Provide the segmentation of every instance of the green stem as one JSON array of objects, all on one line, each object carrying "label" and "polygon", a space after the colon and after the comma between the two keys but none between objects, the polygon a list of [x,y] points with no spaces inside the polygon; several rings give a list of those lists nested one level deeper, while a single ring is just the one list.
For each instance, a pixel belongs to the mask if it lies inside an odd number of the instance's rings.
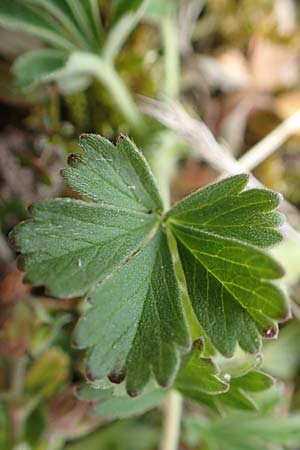
[{"label": "green stem", "polygon": [[176,153],[174,142],[174,138],[169,135],[168,136],[164,136],[163,140],[158,147],[159,149],[155,151],[151,160],[151,166],[155,175],[159,188],[161,197],[162,197],[165,210],[167,211],[170,207],[171,202],[170,193],[170,185],[173,177],[176,172],[178,157]]},{"label": "green stem", "polygon": [[180,69],[180,60],[177,33],[175,19],[175,15],[173,11],[169,15],[162,19],[161,24],[161,29],[164,48],[164,52],[165,56],[164,60],[165,68],[165,93],[168,99],[172,100],[176,100],[179,95]]},{"label": "green stem", "polygon": [[107,90],[110,94],[114,102],[118,107],[124,117],[137,133],[142,133],[143,129],[143,124],[142,117],[128,88],[123,80],[112,65],[104,61],[103,58],[93,54],[85,52],[73,52],[64,68],[49,75],[45,80],[59,80],[78,75],[96,78]]},{"label": "green stem", "polygon": [[143,0],[140,6],[135,12],[130,10],[120,18],[110,31],[106,39],[102,54],[103,58],[109,63],[113,64],[117,56],[120,52],[126,41],[137,25],[138,25],[142,18],[146,9],[150,2],[150,0]]},{"label": "green stem", "polygon": [[97,79],[105,86],[111,95],[114,101],[118,106],[120,110],[129,123],[136,131],[140,131],[140,127],[143,127],[142,119],[140,114],[128,88],[122,79],[118,74],[114,68],[114,67],[108,64],[102,63],[101,68],[96,74]]}]

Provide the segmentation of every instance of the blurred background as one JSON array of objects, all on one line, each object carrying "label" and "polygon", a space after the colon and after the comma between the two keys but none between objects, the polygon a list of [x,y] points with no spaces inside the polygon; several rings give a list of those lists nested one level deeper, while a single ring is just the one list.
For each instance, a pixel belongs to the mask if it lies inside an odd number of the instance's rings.
[{"label": "blurred background", "polygon": [[[27,207],[37,200],[54,196],[76,196],[63,185],[60,174],[69,154],[78,151],[78,136],[83,132],[99,133],[114,141],[120,133],[129,134],[143,151],[159,181],[163,194],[176,201],[195,189],[214,181],[219,175],[236,173],[236,161],[240,160],[240,170],[252,171],[262,184],[283,194],[286,201],[282,207],[290,223],[297,229],[300,224],[300,14],[300,2],[291,0],[27,0],[0,0],[0,345],[0,450],[156,450],[159,445],[162,423],[162,410],[157,408],[139,417],[118,420],[92,415],[92,404],[80,402],[73,391],[83,380],[83,355],[71,346],[72,331],[82,308],[80,299],[54,300],[41,289],[33,289],[22,283],[22,273],[17,269],[13,247],[9,243],[9,232],[20,221],[28,217]],[[278,340],[265,343],[263,368],[278,378],[277,385],[257,399],[262,416],[248,412],[239,413],[239,426],[237,431],[235,411],[221,419],[201,407],[187,404],[184,411],[181,449],[279,450],[285,448],[300,449],[300,370],[300,292],[298,283],[300,276],[300,240],[296,243],[285,242],[273,253],[287,269],[285,282],[292,298],[293,319],[283,326]],[[243,439],[252,432],[260,438],[252,446]],[[259,147],[254,147],[274,130],[276,134]],[[281,420],[270,420],[270,413]]]}]

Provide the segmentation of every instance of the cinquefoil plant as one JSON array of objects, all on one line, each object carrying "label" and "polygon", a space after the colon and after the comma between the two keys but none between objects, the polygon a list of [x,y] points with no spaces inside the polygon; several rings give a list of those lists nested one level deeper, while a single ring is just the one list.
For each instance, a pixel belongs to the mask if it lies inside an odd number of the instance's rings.
[{"label": "cinquefoil plant", "polygon": [[[107,417],[118,417],[142,411],[157,404],[172,385],[188,397],[218,410],[226,406],[252,410],[256,406],[247,393],[264,389],[272,384],[271,378],[250,366],[236,374],[222,374],[211,359],[203,357],[203,343],[210,341],[221,354],[232,357],[238,344],[244,351],[255,354],[260,353],[262,337],[271,338],[277,334],[277,322],[288,318],[289,308],[285,294],[272,282],[282,276],[281,266],[260,249],[276,244],[282,237],[277,229],[283,219],[277,211],[279,197],[276,193],[262,189],[245,189],[248,181],[247,175],[237,175],[195,192],[165,212],[156,182],[145,159],[129,138],[121,136],[116,145],[97,135],[82,135],[80,142],[83,153],[69,156],[69,167],[61,172],[66,183],[86,200],[64,198],[42,201],[32,207],[32,219],[17,226],[14,233],[17,249],[22,253],[22,266],[26,274],[26,280],[36,286],[45,285],[51,294],[59,298],[85,296],[90,299],[91,307],[80,320],[75,335],[76,346],[87,350],[87,373],[93,384],[80,390],[82,398],[99,402],[96,412]],[[186,314],[190,307],[200,326],[198,335],[193,332]],[[182,269],[189,298],[183,301],[180,275]],[[116,388],[108,381],[94,382],[105,377],[122,385]]]}]

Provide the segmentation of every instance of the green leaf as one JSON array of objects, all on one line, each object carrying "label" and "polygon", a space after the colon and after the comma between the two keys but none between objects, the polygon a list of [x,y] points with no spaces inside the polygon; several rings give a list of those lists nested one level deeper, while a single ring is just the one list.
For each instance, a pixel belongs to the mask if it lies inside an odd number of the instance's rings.
[{"label": "green leaf", "polygon": [[[73,0],[70,2],[67,0],[27,0],[26,4],[21,4],[20,0],[15,0],[13,5],[9,5],[5,0],[1,3],[0,10],[0,21],[3,15],[3,25],[15,28],[19,27],[32,34],[44,40],[48,43],[56,47],[72,49],[80,49],[93,52],[99,50],[101,42],[99,31],[99,15],[97,24],[97,18],[95,6],[92,0]],[[45,14],[47,18],[45,22]]]},{"label": "green leaf", "polygon": [[84,152],[84,156],[78,155],[73,155],[69,160],[70,167],[63,171],[63,176],[67,183],[76,191],[96,201],[104,202],[118,206],[145,211],[157,212],[161,212],[163,207],[156,184],[146,161],[140,152],[129,138],[121,136],[115,146],[103,137],[96,135],[88,134],[90,135],[82,135],[80,139],[80,146]]},{"label": "green leaf", "polygon": [[72,15],[72,10],[68,5],[66,0],[27,0],[28,4],[33,5],[38,13],[45,14],[45,13],[54,19],[62,29],[61,33],[65,35],[72,40],[77,47],[87,51],[90,47],[89,43],[86,37],[85,30],[82,30]]},{"label": "green leaf", "polygon": [[[247,178],[242,175],[231,178],[199,191],[175,206],[168,214],[170,226],[178,242],[178,250],[185,276],[189,295],[198,320],[213,343],[220,352],[229,357],[233,354],[238,342],[242,349],[252,353],[260,351],[261,341],[260,334],[266,337],[274,337],[277,333],[276,320],[283,320],[290,314],[286,298],[281,290],[268,280],[278,279],[282,274],[282,269],[272,258],[251,244],[262,245],[268,229],[279,223],[273,210],[278,204],[278,197],[270,191],[251,190],[240,193],[246,184]],[[267,245],[275,242],[277,234],[271,230],[270,238],[265,240]],[[239,200],[245,194],[243,204]],[[243,221],[246,216],[247,222]]]},{"label": "green leaf", "polygon": [[3,449],[11,447],[12,443],[12,427],[7,402],[0,402],[0,444]]},{"label": "green leaf", "polygon": [[[282,274],[279,265],[253,244],[261,245],[265,231],[279,223],[273,211],[279,199],[272,193],[254,190],[245,195],[246,210],[236,198],[245,186],[245,176],[237,176],[198,192],[173,208],[166,218],[162,215],[163,207],[156,183],[142,154],[127,137],[121,137],[115,146],[98,135],[82,135],[81,142],[83,155],[72,155],[69,160],[69,167],[63,171],[64,178],[71,187],[88,200],[55,199],[37,203],[32,210],[32,219],[17,226],[14,235],[17,247],[21,253],[27,280],[36,286],[45,285],[56,297],[69,297],[88,294],[92,305],[83,315],[78,325],[75,340],[79,347],[87,349],[88,376],[94,379],[108,376],[113,382],[121,382],[126,376],[126,391],[132,396],[139,394],[153,378],[162,387],[170,386],[175,380],[179,389],[204,402],[216,394],[219,398],[223,395],[223,403],[247,402],[246,390],[255,383],[247,378],[233,382],[231,390],[221,395],[228,387],[226,379],[222,379],[212,362],[194,353],[187,362],[183,359],[190,347],[191,340],[178,283],[178,277],[173,265],[176,257],[170,244],[174,232],[192,306],[204,330],[215,346],[226,355],[232,355],[237,342],[248,352],[257,352],[260,347],[260,332],[269,336],[276,332],[276,322],[287,315],[288,309],[284,295],[270,280],[278,278]],[[212,210],[207,203],[218,204],[220,195],[223,203],[224,221],[227,225],[225,232],[218,224],[219,207]],[[242,232],[236,231],[242,222],[246,230],[244,240]],[[257,230],[256,239],[250,229],[251,220]],[[262,218],[258,218],[257,202],[260,206]],[[267,241],[268,245],[275,240],[276,233]],[[247,228],[241,217],[248,217]],[[205,216],[196,213],[198,207]]]},{"label": "green leaf", "polygon": [[[99,11],[99,6],[95,4],[95,0],[63,0],[63,1],[69,9],[69,13],[77,27],[85,38],[87,43],[87,48],[91,51],[96,51],[100,49],[101,45],[99,27],[100,22]],[[98,10],[98,18],[97,15],[97,8]]]},{"label": "green leaf", "polygon": [[231,386],[235,386],[238,389],[242,389],[249,392],[260,392],[269,388],[272,386],[274,381],[272,377],[260,371],[249,371],[249,372],[239,377],[232,378],[231,382]]},{"label": "green leaf", "polygon": [[144,1],[145,0],[114,0],[113,5],[112,20],[111,18],[112,23],[116,23],[117,21],[121,19],[121,17],[130,12],[134,12],[141,6]]},{"label": "green leaf", "polygon": [[[42,445],[43,437],[45,436],[48,424],[48,419],[45,406],[43,403],[39,403],[33,410],[29,412],[28,416],[26,416],[26,420],[24,428],[24,438],[26,439],[26,443],[32,448],[38,448]],[[10,448],[8,447],[2,447],[5,448]]]},{"label": "green leaf", "polygon": [[66,353],[64,353],[59,347],[53,347],[43,354],[33,362],[26,374],[25,383],[25,391],[34,397],[35,396],[49,397],[59,390],[67,380],[69,369],[69,359]]},{"label": "green leaf", "polygon": [[197,396],[198,393],[205,393],[211,395],[219,394],[225,392],[229,389],[229,385],[219,376],[220,372],[211,359],[205,358],[201,358],[201,349],[198,344],[194,344],[194,348],[187,362],[181,368],[176,378],[175,387],[186,396],[192,399]]},{"label": "green leaf", "polygon": [[291,321],[282,329],[278,340],[269,342],[264,347],[264,351],[263,366],[264,370],[281,379],[288,381],[292,380],[296,375],[299,369],[300,357],[300,349],[299,345],[300,337],[300,327],[298,321]]},{"label": "green leaf", "polygon": [[83,317],[79,324],[76,339],[78,346],[89,349],[88,367],[91,376],[98,378],[108,375],[116,379],[126,372],[127,391],[133,396],[140,392],[148,382],[152,374],[160,385],[169,385],[174,379],[181,362],[181,351],[186,351],[190,345],[190,338],[165,230],[157,213],[151,211],[159,211],[162,206],[156,185],[145,160],[128,138],[121,138],[116,147],[97,135],[82,136],[81,144],[87,155],[71,157],[71,168],[64,170],[64,176],[72,187],[100,203],[87,203],[80,200],[58,199],[37,203],[32,210],[33,219],[16,227],[16,245],[23,255],[26,279],[35,285],[46,285],[55,296],[68,297],[84,294],[91,290],[92,309]]},{"label": "green leaf", "polygon": [[216,393],[216,395],[209,395],[209,393],[199,389],[186,389],[183,393],[190,399],[207,406],[215,411],[223,413],[230,408],[248,411],[255,411],[259,409],[255,401],[249,394],[265,391],[273,385],[274,381],[272,377],[262,372],[254,370],[240,376],[231,377],[229,373],[224,373],[223,375],[218,372],[218,378],[224,382],[222,383],[227,385],[227,389],[223,389],[223,392]]},{"label": "green leaf", "polygon": [[279,213],[273,211],[278,207],[280,199],[279,194],[267,190],[259,189],[242,190],[247,186],[248,179],[247,175],[242,174],[228,178],[220,182],[199,190],[183,200],[172,208],[167,215],[173,222],[194,228],[221,237],[238,240],[242,242],[249,243],[264,248],[271,246],[279,242],[282,238],[281,234],[275,227],[281,225],[283,218]]},{"label": "green leaf", "polygon": [[147,450],[152,450],[158,446],[160,435],[160,430],[159,426],[151,422],[142,421],[138,419],[126,419],[119,421],[115,421],[104,426],[97,427],[95,432],[74,441],[70,442],[66,444],[64,450]]},{"label": "green leaf", "polygon": [[24,1],[18,0],[11,1],[9,0],[1,0],[0,7],[0,24],[6,28],[10,28],[18,31],[22,30],[35,36],[49,44],[61,49],[68,50],[72,50],[76,49],[76,45],[65,35],[63,27],[55,20],[44,13],[33,7],[28,4],[24,4]]},{"label": "green leaf", "polygon": [[24,269],[26,273],[26,280],[36,286],[46,285],[52,294],[58,297],[69,297],[81,295],[85,293],[98,282],[102,280],[134,253],[146,238],[155,224],[155,218],[151,215],[110,206],[83,202],[79,200],[61,199],[55,199],[36,203],[32,210],[33,220],[20,224],[16,229],[16,247],[22,252],[24,259]]},{"label": "green leaf", "polygon": [[85,10],[89,24],[90,28],[93,32],[94,38],[96,45],[96,47],[101,47],[103,38],[102,33],[103,33],[101,20],[98,0],[83,0],[83,6]]},{"label": "green leaf", "polygon": [[218,402],[223,406],[230,406],[228,407],[244,410],[257,410],[258,408],[255,402],[248,394],[249,392],[251,393],[260,392],[270,388],[273,385],[274,381],[270,376],[262,372],[258,371],[249,371],[248,373],[239,377],[235,377],[231,379],[230,384],[230,389],[223,395],[218,398]]},{"label": "green leaf", "polygon": [[18,85],[24,87],[32,86],[41,82],[51,74],[59,69],[63,68],[68,58],[68,52],[58,50],[46,49],[41,50],[36,50],[28,52],[18,57],[14,65],[14,71]]},{"label": "green leaf", "polygon": [[115,3],[114,17],[116,20],[110,30],[106,38],[102,56],[109,64],[113,64],[121,49],[129,36],[142,18],[145,12],[146,6],[149,2],[149,0],[139,1],[133,0],[122,0]]},{"label": "green leaf", "polygon": [[97,388],[90,385],[85,385],[79,389],[78,394],[81,400],[95,403],[94,409],[93,411],[96,416],[107,419],[112,419],[128,417],[134,415],[141,414],[155,407],[165,398],[167,391],[163,389],[153,388],[149,390],[139,397],[133,398],[126,396],[126,393],[115,393],[116,389],[112,386],[105,389]]},{"label": "green leaf", "polygon": [[191,417],[185,420],[185,430],[184,434],[191,445],[196,447],[201,439],[201,445],[212,450],[218,450],[221,448],[225,450],[267,450],[274,447],[278,448],[278,445],[290,448],[297,448],[300,436],[300,414],[292,414],[286,417],[270,416],[264,416],[260,414],[242,413],[237,414],[232,414],[224,418],[215,417],[210,420],[199,418],[199,416]]},{"label": "green leaf", "polygon": [[127,391],[133,396],[140,392],[148,382],[152,371],[159,384],[166,386],[172,382],[180,364],[180,354],[179,347],[189,347],[190,343],[173,266],[165,234],[160,230],[149,243],[131,260],[108,278],[93,292],[92,299],[93,306],[79,323],[75,341],[80,347],[89,348],[88,368],[93,378],[99,378],[110,374],[114,379],[123,378],[123,373],[127,373]]}]

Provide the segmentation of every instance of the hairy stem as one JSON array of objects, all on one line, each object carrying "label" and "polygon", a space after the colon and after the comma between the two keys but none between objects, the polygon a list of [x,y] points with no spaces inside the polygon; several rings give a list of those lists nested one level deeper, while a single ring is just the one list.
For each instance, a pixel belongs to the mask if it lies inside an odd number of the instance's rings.
[{"label": "hairy stem", "polygon": [[93,77],[99,81],[109,93],[113,101],[131,126],[135,130],[140,133],[143,127],[143,120],[131,93],[126,84],[113,66],[105,61],[100,56],[85,52],[73,52],[63,69],[54,72],[45,78],[45,81],[58,80],[71,76],[78,76],[79,73],[82,76]]},{"label": "hairy stem", "polygon": [[177,450],[179,441],[180,431],[180,425],[182,412],[182,408],[183,400],[181,395],[175,390],[171,390],[167,398],[165,405],[165,414],[164,419],[163,432],[160,446],[160,450]]},{"label": "hairy stem", "polygon": [[110,93],[113,99],[118,106],[120,110],[133,128],[137,130],[142,126],[142,121],[141,116],[137,108],[129,90],[126,85],[122,79],[113,67],[108,64],[103,64],[101,68],[97,73],[97,77],[100,82],[105,86]]}]

